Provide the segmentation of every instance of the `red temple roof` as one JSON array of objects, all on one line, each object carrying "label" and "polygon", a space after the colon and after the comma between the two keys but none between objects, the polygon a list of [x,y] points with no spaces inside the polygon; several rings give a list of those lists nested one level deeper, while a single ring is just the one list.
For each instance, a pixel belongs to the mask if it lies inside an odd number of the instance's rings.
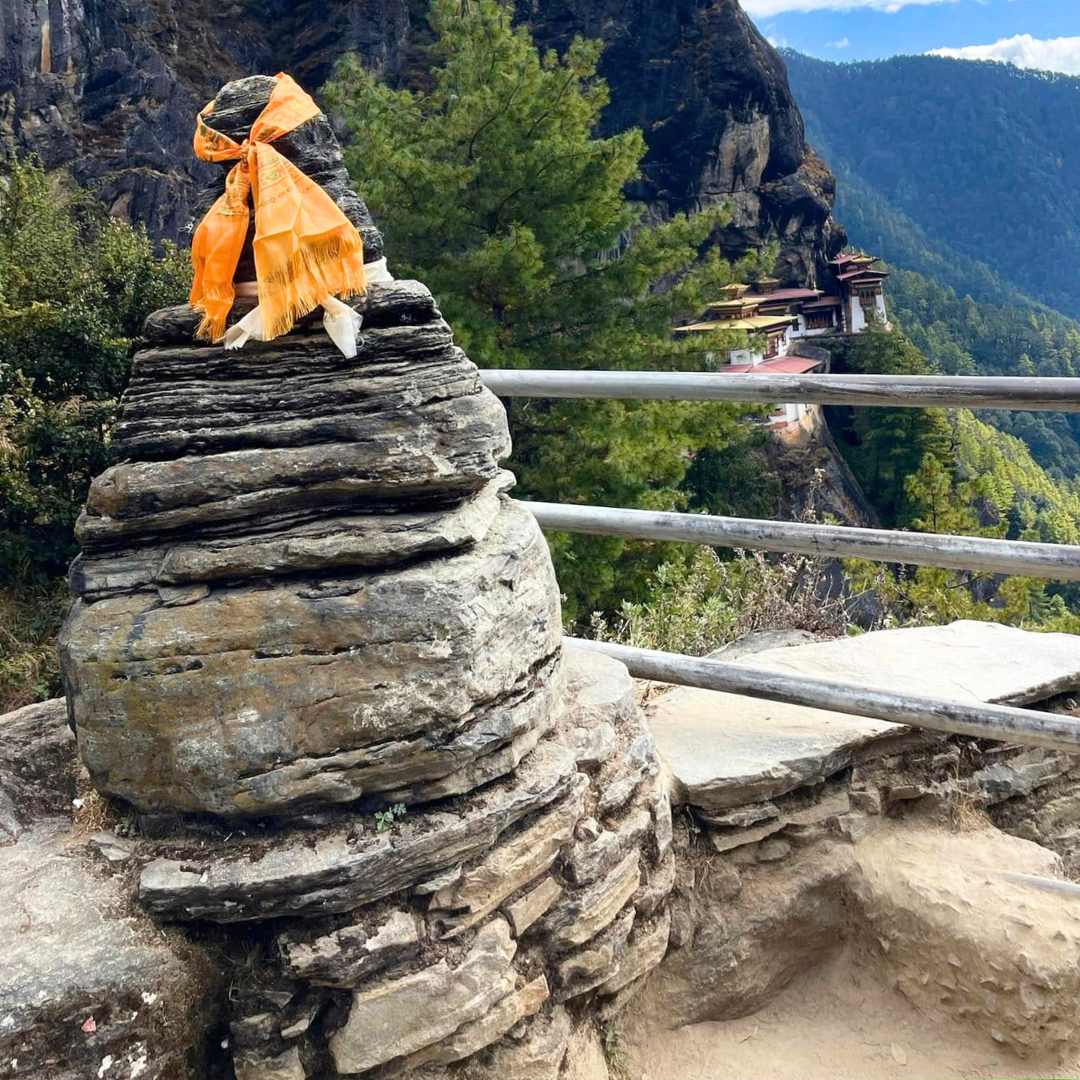
[{"label": "red temple roof", "polygon": [[770,374],[806,374],[821,366],[822,361],[799,356],[788,356],[766,360],[756,365],[728,365],[718,369],[716,373],[723,374],[765,373]]}]

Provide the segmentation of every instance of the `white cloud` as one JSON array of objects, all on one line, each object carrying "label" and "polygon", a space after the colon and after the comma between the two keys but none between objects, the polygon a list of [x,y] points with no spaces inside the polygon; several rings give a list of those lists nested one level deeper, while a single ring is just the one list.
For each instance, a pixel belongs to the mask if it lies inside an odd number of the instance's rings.
[{"label": "white cloud", "polygon": [[1071,75],[1080,75],[1080,36],[1051,39],[1038,39],[1029,34],[1022,34],[987,45],[977,45],[955,48],[942,48],[931,50],[930,55],[969,60],[991,60],[1010,63],[1022,68],[1031,68],[1059,72]]},{"label": "white cloud", "polygon": [[837,40],[827,43],[826,47],[841,50],[849,48],[851,43],[849,37],[845,36]]},{"label": "white cloud", "polygon": [[908,6],[926,6],[935,4],[956,2],[956,0],[743,0],[742,6],[747,13],[756,17],[767,17],[794,12],[809,12],[823,10],[840,11],[871,10],[894,13]]}]

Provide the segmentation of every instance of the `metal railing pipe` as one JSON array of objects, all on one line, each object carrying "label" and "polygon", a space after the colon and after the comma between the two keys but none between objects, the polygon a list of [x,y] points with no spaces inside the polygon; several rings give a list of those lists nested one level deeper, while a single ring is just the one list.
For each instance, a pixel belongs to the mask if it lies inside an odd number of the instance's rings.
[{"label": "metal railing pipe", "polygon": [[774,404],[789,402],[834,405],[926,408],[931,407],[1069,412],[1080,412],[1080,378],[857,375],[817,374],[808,375],[696,373],[649,371],[511,370],[488,369],[480,372],[483,383],[501,397],[708,401]]},{"label": "metal railing pipe", "polygon": [[678,541],[718,547],[805,554],[820,557],[853,558],[1064,581],[1080,581],[1080,546],[1005,540],[828,525],[796,523],[691,514],[521,501],[545,530],[612,536],[655,541]]},{"label": "metal railing pipe", "polygon": [[625,664],[632,677],[723,692],[859,716],[953,734],[1006,741],[1075,753],[1080,752],[1080,722],[1076,718],[1002,705],[960,702],[830,681],[806,676],[786,674],[726,662],[588,640],[567,638],[568,643],[607,655]]}]

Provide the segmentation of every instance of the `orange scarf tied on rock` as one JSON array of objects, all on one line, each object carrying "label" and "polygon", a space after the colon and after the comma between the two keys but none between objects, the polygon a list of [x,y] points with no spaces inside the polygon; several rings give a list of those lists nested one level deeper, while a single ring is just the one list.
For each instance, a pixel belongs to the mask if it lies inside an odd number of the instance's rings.
[{"label": "orange scarf tied on rock", "polygon": [[210,128],[213,102],[199,116],[194,141],[195,154],[202,160],[214,162],[237,160],[227,177],[225,192],[215,203],[195,232],[192,247],[194,278],[190,302],[203,317],[197,333],[204,340],[219,341],[225,334],[227,318],[235,300],[234,277],[248,232],[250,194],[255,214],[254,251],[259,301],[266,341],[288,332],[299,319],[333,297],[350,297],[366,290],[362,238],[329,195],[269,144],[321,113],[313,99],[286,74],[279,74],[272,96],[242,144]]}]

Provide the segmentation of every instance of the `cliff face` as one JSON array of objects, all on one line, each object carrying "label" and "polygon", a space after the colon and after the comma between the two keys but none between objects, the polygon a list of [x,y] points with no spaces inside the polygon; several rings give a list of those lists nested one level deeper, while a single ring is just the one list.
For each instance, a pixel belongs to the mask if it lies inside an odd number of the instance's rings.
[{"label": "cliff face", "polygon": [[607,45],[600,70],[611,86],[612,98],[604,123],[612,132],[636,125],[644,131],[649,147],[637,194],[661,214],[695,210],[714,203],[727,203],[734,212],[732,224],[717,239],[727,255],[734,258],[771,239],[781,243],[780,277],[793,282],[814,281],[821,264],[843,247],[844,235],[831,219],[836,183],[824,164],[805,143],[803,121],[790,90],[784,62],[734,0],[677,0],[661,6],[645,0],[519,0],[518,8],[543,44],[561,48],[576,34],[602,38]]},{"label": "cliff face", "polygon": [[[191,157],[192,118],[223,81],[253,73],[287,69],[313,91],[323,83],[338,55],[353,49],[391,81],[407,81],[423,71],[423,5],[407,0],[330,0],[290,3],[285,0],[239,0],[221,5],[204,0],[8,0],[0,9],[0,154],[36,152],[49,168],[67,168],[78,183],[94,187],[113,213],[146,223],[154,236],[179,238],[190,221],[195,191],[211,174]],[[835,185],[825,165],[805,146],[802,120],[789,90],[783,62],[733,0],[677,0],[662,11],[643,0],[519,0],[519,13],[531,23],[541,46],[561,47],[576,33],[602,37],[607,44],[602,71],[611,84],[612,102],[604,121],[610,131],[640,125],[650,146],[636,194],[659,216],[723,201],[732,206],[735,220],[716,240],[730,257],[774,239],[781,243],[781,275],[793,281],[813,280],[822,263],[843,241],[830,217]]]}]

